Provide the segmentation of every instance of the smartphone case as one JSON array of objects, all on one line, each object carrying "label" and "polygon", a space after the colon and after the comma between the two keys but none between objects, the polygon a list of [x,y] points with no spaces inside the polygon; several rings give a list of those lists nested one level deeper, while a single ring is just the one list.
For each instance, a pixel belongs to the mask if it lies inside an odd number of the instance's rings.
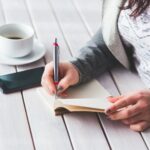
[{"label": "smartphone case", "polygon": [[32,69],[20,72],[4,75],[1,75],[0,78],[0,87],[3,93],[10,93],[26,89],[32,88],[38,86],[42,85],[41,84],[41,78],[44,71],[44,67],[40,67],[38,68]]}]

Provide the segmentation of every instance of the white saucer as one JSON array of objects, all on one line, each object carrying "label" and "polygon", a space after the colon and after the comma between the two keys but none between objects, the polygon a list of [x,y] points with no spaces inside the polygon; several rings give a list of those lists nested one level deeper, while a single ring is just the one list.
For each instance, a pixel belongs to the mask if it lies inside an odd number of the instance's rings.
[{"label": "white saucer", "polygon": [[2,55],[0,55],[0,64],[15,65],[22,65],[26,64],[31,63],[38,60],[44,56],[46,52],[46,49],[45,49],[43,44],[36,39],[35,38],[32,52],[28,55],[24,57],[16,58],[9,57]]}]

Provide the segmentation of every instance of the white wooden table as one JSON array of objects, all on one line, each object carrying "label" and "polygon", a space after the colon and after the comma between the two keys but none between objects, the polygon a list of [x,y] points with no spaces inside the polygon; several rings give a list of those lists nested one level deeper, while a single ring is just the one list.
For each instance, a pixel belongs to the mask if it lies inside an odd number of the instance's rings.
[{"label": "white wooden table", "polygon": [[[35,88],[7,95],[0,93],[0,150],[72,150],[70,149],[79,150],[107,150],[111,149],[116,150],[147,150],[150,146],[150,130],[140,133],[132,131],[126,126],[118,122],[114,122],[107,119],[104,115],[93,113],[82,113],[66,114],[62,116],[52,116],[49,109],[42,101],[37,94]],[[0,25],[12,22],[29,24],[34,28],[37,38],[44,44],[47,51],[46,57],[32,64],[21,66],[10,66],[0,65],[0,74],[11,73],[45,65],[48,62],[52,60],[52,44],[55,37],[57,37],[61,46],[61,60],[67,60],[72,56],[77,55],[78,49],[85,44],[97,30],[101,23],[101,10],[102,0],[0,0]],[[138,89],[143,88],[144,86],[137,75],[130,72],[120,67],[117,67],[98,78],[99,82],[113,95],[117,95],[121,93],[127,92]]]}]

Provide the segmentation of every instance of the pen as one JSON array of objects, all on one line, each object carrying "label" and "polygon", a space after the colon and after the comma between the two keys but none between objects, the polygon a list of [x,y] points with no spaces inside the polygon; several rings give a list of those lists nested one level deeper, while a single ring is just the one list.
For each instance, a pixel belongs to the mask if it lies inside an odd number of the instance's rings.
[{"label": "pen", "polygon": [[[57,40],[57,38],[55,38],[55,41],[53,45],[54,45],[53,55],[54,69],[54,83],[56,87],[56,91],[58,87],[59,79],[59,46]],[[57,95],[57,91],[56,92],[56,97]]]}]

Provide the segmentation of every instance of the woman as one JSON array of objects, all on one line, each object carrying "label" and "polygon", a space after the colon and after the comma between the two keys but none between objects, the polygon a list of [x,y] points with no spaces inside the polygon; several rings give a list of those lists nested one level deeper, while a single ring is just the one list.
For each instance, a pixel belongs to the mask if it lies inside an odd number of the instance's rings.
[{"label": "woman", "polygon": [[[150,90],[148,89],[150,87],[150,67],[149,69],[150,61],[149,57],[150,55],[150,43],[149,45],[150,37],[150,0],[104,0],[103,6],[102,27],[87,44],[82,48],[78,57],[74,58],[68,62],[60,62],[60,74],[61,78],[58,87],[60,95],[70,86],[83,83],[99,75],[103,72],[107,70],[108,68],[112,68],[115,64],[120,63],[125,67],[129,69],[134,66],[138,72],[140,76],[145,83],[147,87],[146,89],[125,95],[123,95],[116,97],[112,97],[108,98],[112,104],[108,109],[107,107],[106,113],[110,119],[115,120],[121,120],[125,124],[126,124],[133,130],[138,131],[142,131],[150,127]],[[43,72],[42,83],[43,87],[51,94],[55,94],[56,92],[55,86],[53,83],[53,67],[52,62],[46,65],[44,73]],[[116,111],[121,108],[125,108],[120,111]]]}]

